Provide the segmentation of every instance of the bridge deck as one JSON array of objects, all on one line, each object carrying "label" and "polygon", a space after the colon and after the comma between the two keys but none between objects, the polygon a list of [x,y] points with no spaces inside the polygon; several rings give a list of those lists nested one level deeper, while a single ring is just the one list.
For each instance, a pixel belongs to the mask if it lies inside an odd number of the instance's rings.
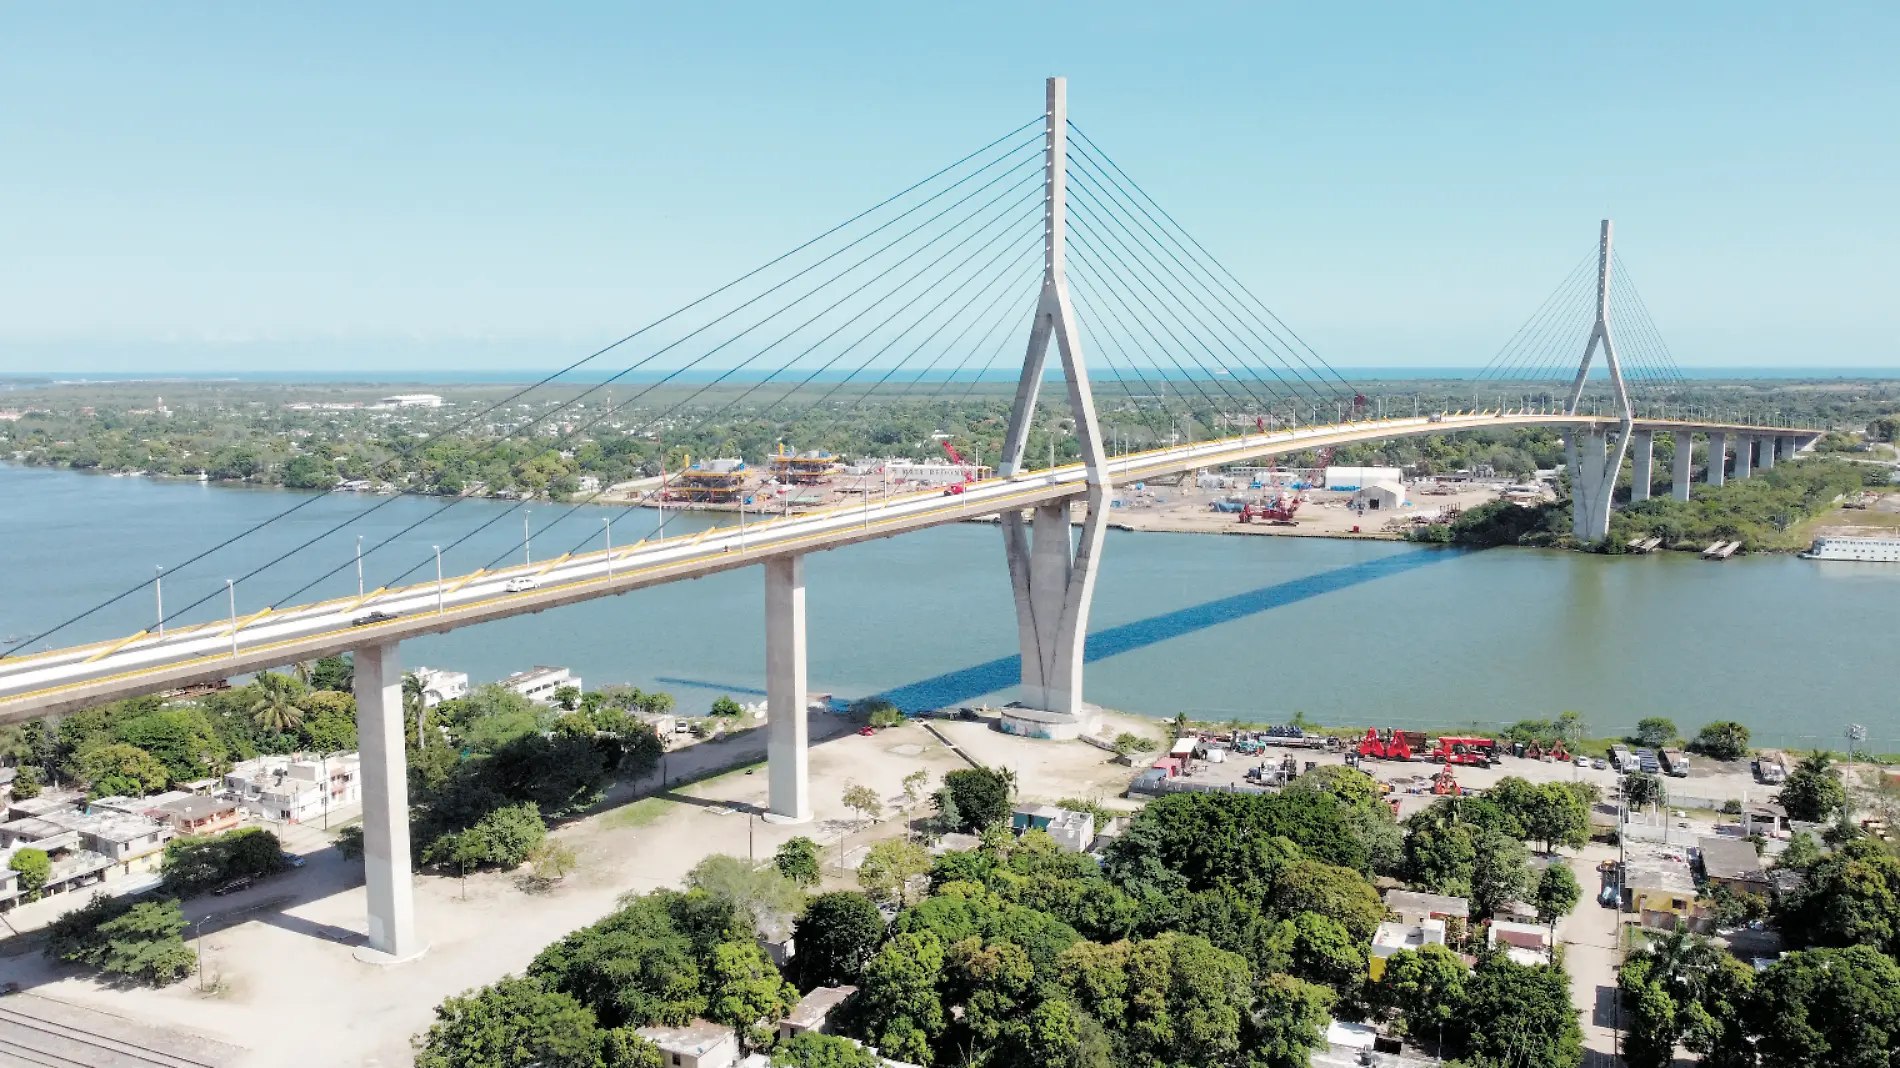
[{"label": "bridge deck", "polygon": [[[387,643],[754,564],[771,556],[822,550],[1079,495],[1087,484],[1082,464],[971,483],[961,495],[935,490],[833,509],[714,529],[697,535],[597,551],[555,561],[469,575],[306,605],[258,610],[235,621],[208,623],[0,660],[0,722],[10,722],[311,659],[366,645]],[[1109,478],[1117,484],[1331,445],[1476,429],[1536,426],[1615,428],[1616,419],[1502,410],[1305,427],[1246,435],[1125,455],[1109,461]],[[1639,419],[1636,429],[1814,437],[1820,431]],[[532,591],[506,592],[508,580],[532,574],[540,584]],[[355,621],[373,611],[393,618],[360,625]]]}]

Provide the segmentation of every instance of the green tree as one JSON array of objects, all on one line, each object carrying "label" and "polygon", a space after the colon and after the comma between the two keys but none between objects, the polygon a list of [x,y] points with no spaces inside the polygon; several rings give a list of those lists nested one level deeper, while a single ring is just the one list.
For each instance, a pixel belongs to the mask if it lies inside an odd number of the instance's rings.
[{"label": "green tree", "polygon": [[821,894],[813,897],[794,928],[794,942],[798,950],[794,962],[801,984],[808,988],[829,985],[857,985],[885,935],[884,921],[876,906],[862,893],[844,891]]},{"label": "green tree", "polygon": [[54,959],[83,964],[110,976],[156,986],[176,981],[192,972],[196,958],[180,937],[186,925],[176,899],[139,902],[101,896],[81,908],[64,914],[49,925],[45,953]]},{"label": "green tree", "polygon": [[1114,750],[1118,755],[1126,757],[1136,754],[1155,750],[1158,746],[1153,739],[1128,732],[1121,732],[1114,740],[1112,744]]},{"label": "green tree", "polygon": [[260,729],[283,735],[294,731],[301,725],[305,713],[298,703],[299,695],[292,691],[293,680],[268,673],[260,673],[254,686],[255,691],[249,710]]},{"label": "green tree", "polygon": [[[226,766],[230,750],[205,709],[188,705],[173,705],[151,709],[118,721],[111,730],[116,739],[143,749],[162,764],[171,782],[186,782],[212,775]],[[251,688],[247,687],[232,693],[248,693]]]},{"label": "green tree", "polygon": [[1535,901],[1540,919],[1553,926],[1557,919],[1571,911],[1581,896],[1581,888],[1569,865],[1558,859],[1553,859],[1540,876],[1535,889]]},{"label": "green tree", "polygon": [[755,940],[723,942],[714,948],[707,973],[708,1017],[733,1028],[739,1033],[744,1049],[751,1050],[770,1045],[777,1023],[797,1001],[797,991],[784,980]]},{"label": "green tree", "polygon": [[1443,945],[1427,944],[1416,951],[1400,950],[1388,957],[1380,980],[1370,992],[1373,1004],[1385,1012],[1399,1012],[1406,1033],[1421,1041],[1430,1040],[1436,1046],[1445,1030],[1462,1012],[1466,998],[1465,985],[1469,972],[1457,954]]},{"label": "green tree", "polygon": [[1797,887],[1781,897],[1773,909],[1778,928],[1791,943],[1798,946],[1841,947],[1868,945],[1900,957],[1900,860],[1872,839],[1858,839],[1844,843],[1836,852],[1812,858],[1803,869],[1805,877]]},{"label": "green tree", "polygon": [[1460,1019],[1447,1032],[1447,1040],[1468,1059],[1484,1065],[1536,1065],[1554,1068],[1576,1068],[1582,1061],[1581,1027],[1570,996],[1568,976],[1560,965],[1519,965],[1500,953],[1483,957],[1466,983],[1467,996]]},{"label": "green tree", "polygon": [[932,866],[932,857],[923,847],[904,839],[886,839],[871,846],[858,869],[858,883],[876,901],[894,901],[900,905],[909,904],[907,886],[912,879],[928,873]]},{"label": "green tree", "polygon": [[321,658],[312,667],[309,684],[314,691],[352,692],[353,688],[353,663],[349,653]]},{"label": "green tree", "polygon": [[1301,860],[1285,868],[1275,880],[1271,900],[1276,911],[1287,917],[1314,914],[1328,918],[1339,924],[1354,941],[1367,942],[1384,918],[1386,910],[1376,890],[1359,872],[1310,860]]},{"label": "green tree", "polygon": [[1311,1051],[1325,1046],[1325,1032],[1330,1021],[1334,997],[1330,990],[1287,975],[1270,975],[1257,985],[1257,1000],[1251,1017],[1247,1045],[1251,1054],[1249,1063],[1264,1068],[1309,1068]]},{"label": "green tree", "polygon": [[875,790],[865,785],[848,782],[841,797],[845,806],[857,813],[861,829],[864,819],[877,817],[882,811],[882,802]]},{"label": "green tree", "polygon": [[852,714],[870,726],[877,728],[895,727],[903,722],[902,711],[893,703],[883,698],[867,697],[853,703],[850,710]]},{"label": "green tree", "polygon": [[113,743],[85,750],[78,755],[78,765],[81,776],[89,783],[88,796],[92,798],[115,795],[142,796],[162,790],[168,781],[165,768],[146,751],[129,744]]},{"label": "green tree", "polygon": [[1474,858],[1472,871],[1470,901],[1478,916],[1489,917],[1506,903],[1522,899],[1531,887],[1527,855],[1523,843],[1498,831],[1485,829],[1477,832],[1473,839]]},{"label": "green tree", "polygon": [[937,935],[929,931],[896,933],[866,965],[858,993],[857,1024],[860,1036],[878,1047],[885,1056],[928,1066],[934,1060],[932,1041],[943,1032],[947,1021],[937,989],[944,970],[944,947]]},{"label": "green tree", "polygon": [[774,865],[780,874],[797,886],[810,887],[817,884],[821,877],[821,847],[809,837],[797,836],[782,844],[774,854]]},{"label": "green tree", "polygon": [[1745,725],[1731,721],[1718,721],[1704,725],[1691,745],[1692,749],[1713,759],[1728,761],[1740,760],[1746,757],[1749,751],[1750,731]]},{"label": "green tree", "polygon": [[1631,808],[1636,808],[1644,805],[1662,803],[1665,798],[1665,789],[1660,779],[1654,775],[1642,773],[1632,773],[1625,777],[1623,784],[1624,799]]},{"label": "green tree", "polygon": [[555,706],[566,711],[575,711],[581,698],[581,690],[577,687],[570,685],[565,685],[556,688],[552,696]]},{"label": "green tree", "polygon": [[427,1032],[416,1038],[416,1068],[600,1068],[603,1037],[592,1012],[569,995],[549,989],[533,978],[505,977],[493,985],[445,999],[436,1009],[436,1019]]},{"label": "green tree", "polygon": [[1835,949],[1814,949],[1788,955],[1767,970],[1759,980],[1755,1023],[1764,1062],[1771,1065],[1837,1065],[1855,1068],[1886,1068],[1900,1052],[1900,965],[1869,945]]},{"label": "green tree", "polygon": [[1845,789],[1829,754],[1816,752],[1800,761],[1795,769],[1790,772],[1780,791],[1780,800],[1790,819],[1816,823],[1825,822],[1847,802]]},{"label": "green tree", "polygon": [[712,703],[710,710],[711,715],[719,717],[737,717],[743,714],[744,708],[729,696],[723,695]]},{"label": "green tree", "polygon": [[1326,793],[1354,809],[1368,809],[1378,802],[1380,795],[1377,781],[1364,771],[1342,765],[1326,765],[1314,769],[1294,779],[1287,789],[1292,791]]},{"label": "green tree", "polygon": [[17,873],[16,882],[18,889],[29,902],[38,900],[41,891],[49,880],[51,872],[50,858],[45,851],[28,846],[22,846],[15,851],[8,861],[8,868]]},{"label": "green tree", "polygon": [[776,1068],[883,1068],[885,1062],[867,1048],[843,1038],[811,1031],[803,1031],[778,1044],[772,1051],[769,1063]]},{"label": "green tree", "polygon": [[1677,727],[1672,720],[1662,717],[1646,717],[1638,721],[1633,739],[1634,743],[1640,746],[1655,748],[1671,745],[1677,737]]},{"label": "green tree", "polygon": [[1579,849],[1589,838],[1590,806],[1579,792],[1562,783],[1533,784],[1519,777],[1506,777],[1487,791],[1483,800],[1496,806],[1516,821],[1528,838],[1544,842],[1548,854],[1559,844]]},{"label": "green tree", "polygon": [[797,885],[774,867],[756,868],[746,859],[714,853],[702,859],[686,876],[685,885],[729,906],[734,914],[742,918],[753,932],[777,927],[797,912],[803,904],[803,896]]},{"label": "green tree", "polygon": [[[953,806],[961,821],[956,830],[976,832],[1007,822],[1010,816],[1012,783],[1000,770],[989,768],[957,769],[945,774],[941,797]],[[940,813],[945,806],[940,802]]]}]

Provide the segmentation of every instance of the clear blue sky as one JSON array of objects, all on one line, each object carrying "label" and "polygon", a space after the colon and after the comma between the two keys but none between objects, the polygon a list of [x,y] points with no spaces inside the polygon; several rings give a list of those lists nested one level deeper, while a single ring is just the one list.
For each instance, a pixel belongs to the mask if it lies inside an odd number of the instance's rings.
[{"label": "clear blue sky", "polygon": [[1684,365],[1898,366],[1899,7],[1891,4],[1311,5],[1092,3],[861,4],[8,4],[0,16],[0,371],[553,367],[731,277],[1040,112],[1043,77],[1068,74],[1073,117],[1323,353],[1344,365],[1481,365],[1587,249],[1605,213],[1617,219],[1619,248]]}]

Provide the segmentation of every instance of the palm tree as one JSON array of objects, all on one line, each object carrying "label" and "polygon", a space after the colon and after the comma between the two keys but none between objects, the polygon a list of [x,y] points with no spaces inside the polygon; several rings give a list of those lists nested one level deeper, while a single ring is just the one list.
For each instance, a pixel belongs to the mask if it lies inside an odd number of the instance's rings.
[{"label": "palm tree", "polygon": [[402,681],[402,703],[405,714],[413,717],[416,724],[416,743],[418,750],[423,749],[425,742],[426,700],[423,680],[413,672],[405,672]]},{"label": "palm tree", "polygon": [[292,731],[299,727],[304,717],[304,710],[295,704],[284,686],[264,684],[261,680],[256,695],[250,702],[248,710],[261,728],[282,734]]},{"label": "palm tree", "polygon": [[306,688],[310,686],[314,671],[314,663],[310,661],[298,661],[292,667],[291,672],[293,677]]}]

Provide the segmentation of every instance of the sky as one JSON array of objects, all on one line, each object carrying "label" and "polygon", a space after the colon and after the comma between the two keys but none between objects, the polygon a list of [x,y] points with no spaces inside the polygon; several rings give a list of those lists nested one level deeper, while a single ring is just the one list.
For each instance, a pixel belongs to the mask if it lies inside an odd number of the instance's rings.
[{"label": "sky", "polygon": [[1684,367],[1900,367],[1896,281],[1900,7],[1889,4],[1322,5],[1095,3],[820,4],[126,4],[0,5],[0,373],[556,368],[749,269],[1040,113],[1045,76],[1067,75],[1072,118],[1324,356],[1343,367],[1482,366],[1594,242],[1601,217],[1615,218],[1619,253]]}]

